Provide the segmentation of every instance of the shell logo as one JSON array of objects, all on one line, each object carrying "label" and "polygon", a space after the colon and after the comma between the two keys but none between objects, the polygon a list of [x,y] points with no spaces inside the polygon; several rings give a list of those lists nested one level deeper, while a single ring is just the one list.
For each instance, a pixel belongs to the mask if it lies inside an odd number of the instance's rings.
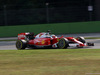
[{"label": "shell logo", "polygon": [[41,43],[44,44],[45,42],[43,39]]},{"label": "shell logo", "polygon": [[39,37],[40,37],[44,34],[40,34]]},{"label": "shell logo", "polygon": [[57,38],[57,41],[59,41],[59,38]]}]

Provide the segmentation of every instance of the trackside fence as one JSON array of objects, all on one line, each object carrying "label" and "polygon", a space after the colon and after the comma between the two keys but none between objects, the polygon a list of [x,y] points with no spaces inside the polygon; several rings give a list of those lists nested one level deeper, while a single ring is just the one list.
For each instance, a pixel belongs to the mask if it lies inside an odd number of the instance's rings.
[{"label": "trackside fence", "polygon": [[31,25],[27,25],[13,26],[1,26],[0,29],[0,37],[16,37],[18,33],[25,32],[34,32],[36,34],[44,31],[44,32],[48,30],[51,30],[53,32],[51,33],[58,34],[64,34],[79,33],[89,33],[100,32],[100,21],[94,21],[92,22],[82,22],[68,23],[61,23],[47,24],[41,24]]}]

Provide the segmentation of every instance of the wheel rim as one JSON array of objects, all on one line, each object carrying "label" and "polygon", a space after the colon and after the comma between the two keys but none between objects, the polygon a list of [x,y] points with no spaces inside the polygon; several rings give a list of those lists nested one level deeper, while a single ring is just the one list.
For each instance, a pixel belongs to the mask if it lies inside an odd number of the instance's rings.
[{"label": "wheel rim", "polygon": [[58,48],[64,48],[65,46],[65,42],[62,38],[59,42],[58,46],[60,47]]},{"label": "wheel rim", "polygon": [[17,49],[21,49],[22,47],[22,42],[21,41],[17,41],[16,45]]}]

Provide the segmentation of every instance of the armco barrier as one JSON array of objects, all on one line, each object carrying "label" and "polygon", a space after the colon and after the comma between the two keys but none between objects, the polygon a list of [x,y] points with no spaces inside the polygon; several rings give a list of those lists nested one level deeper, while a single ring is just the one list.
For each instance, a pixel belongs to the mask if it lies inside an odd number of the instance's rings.
[{"label": "armco barrier", "polygon": [[96,32],[100,32],[100,21],[95,21],[91,22],[82,22],[68,23],[62,23],[48,24],[41,24],[31,25],[27,25],[13,26],[0,26],[0,37],[13,37],[17,36],[18,33],[25,32],[34,32],[36,34],[40,32],[44,32],[45,31],[50,30],[55,34],[65,34],[69,33],[67,34],[74,33],[90,33],[94,32],[92,33]]}]

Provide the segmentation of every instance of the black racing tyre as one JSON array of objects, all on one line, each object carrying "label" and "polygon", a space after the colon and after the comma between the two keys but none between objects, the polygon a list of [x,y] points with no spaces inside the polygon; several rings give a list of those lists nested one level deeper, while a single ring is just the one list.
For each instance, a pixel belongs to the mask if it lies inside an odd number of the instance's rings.
[{"label": "black racing tyre", "polygon": [[58,43],[58,48],[63,49],[69,47],[69,43],[67,39],[63,38],[61,38]]},{"label": "black racing tyre", "polygon": [[16,43],[16,48],[19,50],[25,49],[27,46],[27,42],[24,40],[17,40]]},{"label": "black racing tyre", "polygon": [[85,37],[77,37],[78,41],[83,42],[81,43],[86,43],[86,42],[84,38]]}]

